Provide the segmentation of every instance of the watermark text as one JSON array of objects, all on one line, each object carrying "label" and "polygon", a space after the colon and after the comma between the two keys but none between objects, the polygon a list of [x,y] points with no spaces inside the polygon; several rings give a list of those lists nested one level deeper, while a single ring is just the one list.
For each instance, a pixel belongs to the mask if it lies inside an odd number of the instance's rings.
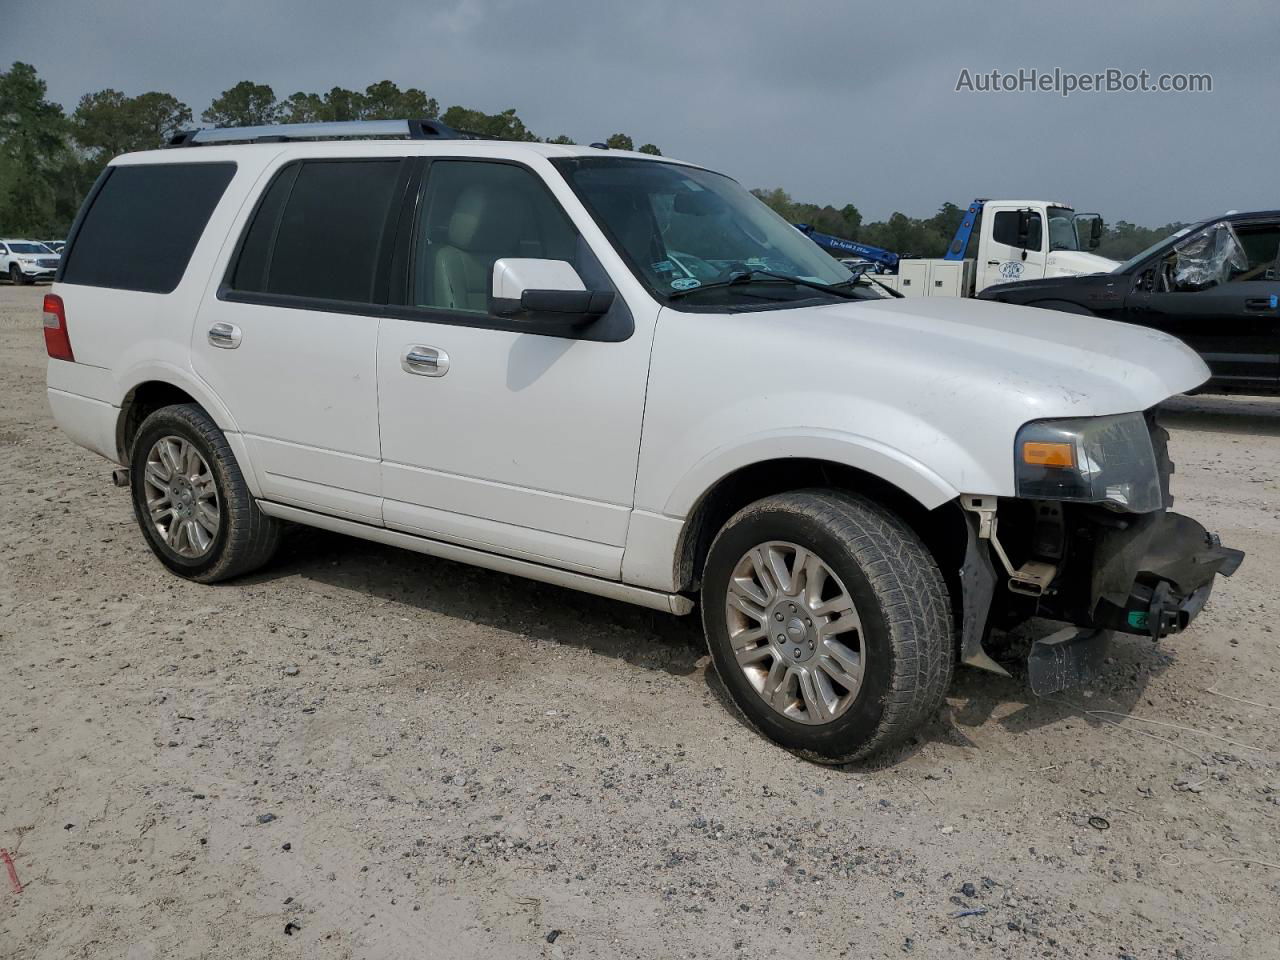
[{"label": "watermark text", "polygon": [[956,82],[955,92],[988,93],[1052,93],[1065,98],[1077,93],[1211,93],[1213,89],[1213,76],[1207,73],[1152,73],[1146,70],[1134,72],[1113,68],[1091,73],[1080,73],[1055,69],[1019,68],[1014,71],[996,70],[977,72],[962,68]]}]

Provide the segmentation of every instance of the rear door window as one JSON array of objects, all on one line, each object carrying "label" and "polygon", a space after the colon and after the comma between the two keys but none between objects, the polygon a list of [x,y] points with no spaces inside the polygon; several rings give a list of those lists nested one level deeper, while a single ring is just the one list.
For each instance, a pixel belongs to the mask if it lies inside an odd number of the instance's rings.
[{"label": "rear door window", "polygon": [[66,283],[163,294],[173,291],[182,279],[195,247],[236,169],[234,162],[123,165],[109,168],[68,248],[64,251],[61,281]]},{"label": "rear door window", "polygon": [[332,301],[375,302],[375,279],[388,242],[387,223],[403,163],[397,160],[311,161],[292,164],[281,171],[267,189],[246,234],[230,280],[231,290]]}]

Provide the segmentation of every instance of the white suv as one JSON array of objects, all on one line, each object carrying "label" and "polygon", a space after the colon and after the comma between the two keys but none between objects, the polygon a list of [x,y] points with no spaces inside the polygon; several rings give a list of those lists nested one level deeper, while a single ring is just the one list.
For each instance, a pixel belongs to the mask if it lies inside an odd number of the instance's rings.
[{"label": "white suv", "polygon": [[53,279],[60,262],[60,255],[40,241],[16,239],[0,239],[0,275],[8,279],[14,284],[32,283],[39,279]]},{"label": "white suv", "polygon": [[606,149],[468,138],[430,121],[198,131],[165,150],[116,158],[83,205],[45,309],[49,398],[59,426],[74,440],[123,466],[141,531],[162,563],[182,577],[213,583],[267,563],[288,520],[686,615],[699,603],[711,654],[724,685],[750,722],[781,745],[823,762],[846,762],[900,741],[938,709],[957,661],[1003,673],[982,647],[988,630],[1037,615],[1075,626],[1032,648],[1029,679],[1042,693],[1086,677],[1111,629],[1159,637],[1182,630],[1205,602],[1215,577],[1241,562],[1192,520],[1167,511],[1169,464],[1153,406],[1206,380],[1205,364],[1178,340],[1143,328],[982,301],[884,298],[727,177],[687,163]]}]

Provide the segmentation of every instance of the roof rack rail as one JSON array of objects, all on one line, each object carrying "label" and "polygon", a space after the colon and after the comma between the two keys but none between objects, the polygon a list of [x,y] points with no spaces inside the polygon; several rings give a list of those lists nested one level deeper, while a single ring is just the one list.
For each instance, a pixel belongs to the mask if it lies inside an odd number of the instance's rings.
[{"label": "roof rack rail", "polygon": [[431,118],[411,120],[383,120],[274,124],[253,126],[209,128],[181,131],[170,139],[168,147],[183,147],[235,143],[285,142],[299,140],[328,140],[348,138],[477,139],[477,135],[457,130]]}]

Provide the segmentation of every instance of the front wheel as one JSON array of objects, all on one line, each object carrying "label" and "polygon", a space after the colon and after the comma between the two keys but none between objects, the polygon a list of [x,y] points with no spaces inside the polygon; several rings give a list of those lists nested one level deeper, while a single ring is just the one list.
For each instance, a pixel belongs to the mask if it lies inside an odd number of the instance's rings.
[{"label": "front wheel", "polygon": [[11,264],[9,271],[9,278],[11,283],[15,285],[22,285],[27,283],[26,278],[17,264]]},{"label": "front wheel", "polygon": [[204,410],[193,404],[166,406],[150,414],[142,423],[132,446],[130,478],[135,516],[150,547],[164,565],[182,577],[209,584],[247,573],[267,563],[279,543],[280,522],[260,512],[224,435]]},{"label": "front wheel", "polygon": [[902,742],[939,708],[951,678],[954,660],[952,612],[946,584],[931,554],[911,528],[890,511],[858,495],[832,490],[808,490],[773,496],[746,507],[727,522],[711,546],[703,575],[702,614],[710,652],[721,680],[749,723],[770,739],[803,756],[824,763],[847,763]]}]

